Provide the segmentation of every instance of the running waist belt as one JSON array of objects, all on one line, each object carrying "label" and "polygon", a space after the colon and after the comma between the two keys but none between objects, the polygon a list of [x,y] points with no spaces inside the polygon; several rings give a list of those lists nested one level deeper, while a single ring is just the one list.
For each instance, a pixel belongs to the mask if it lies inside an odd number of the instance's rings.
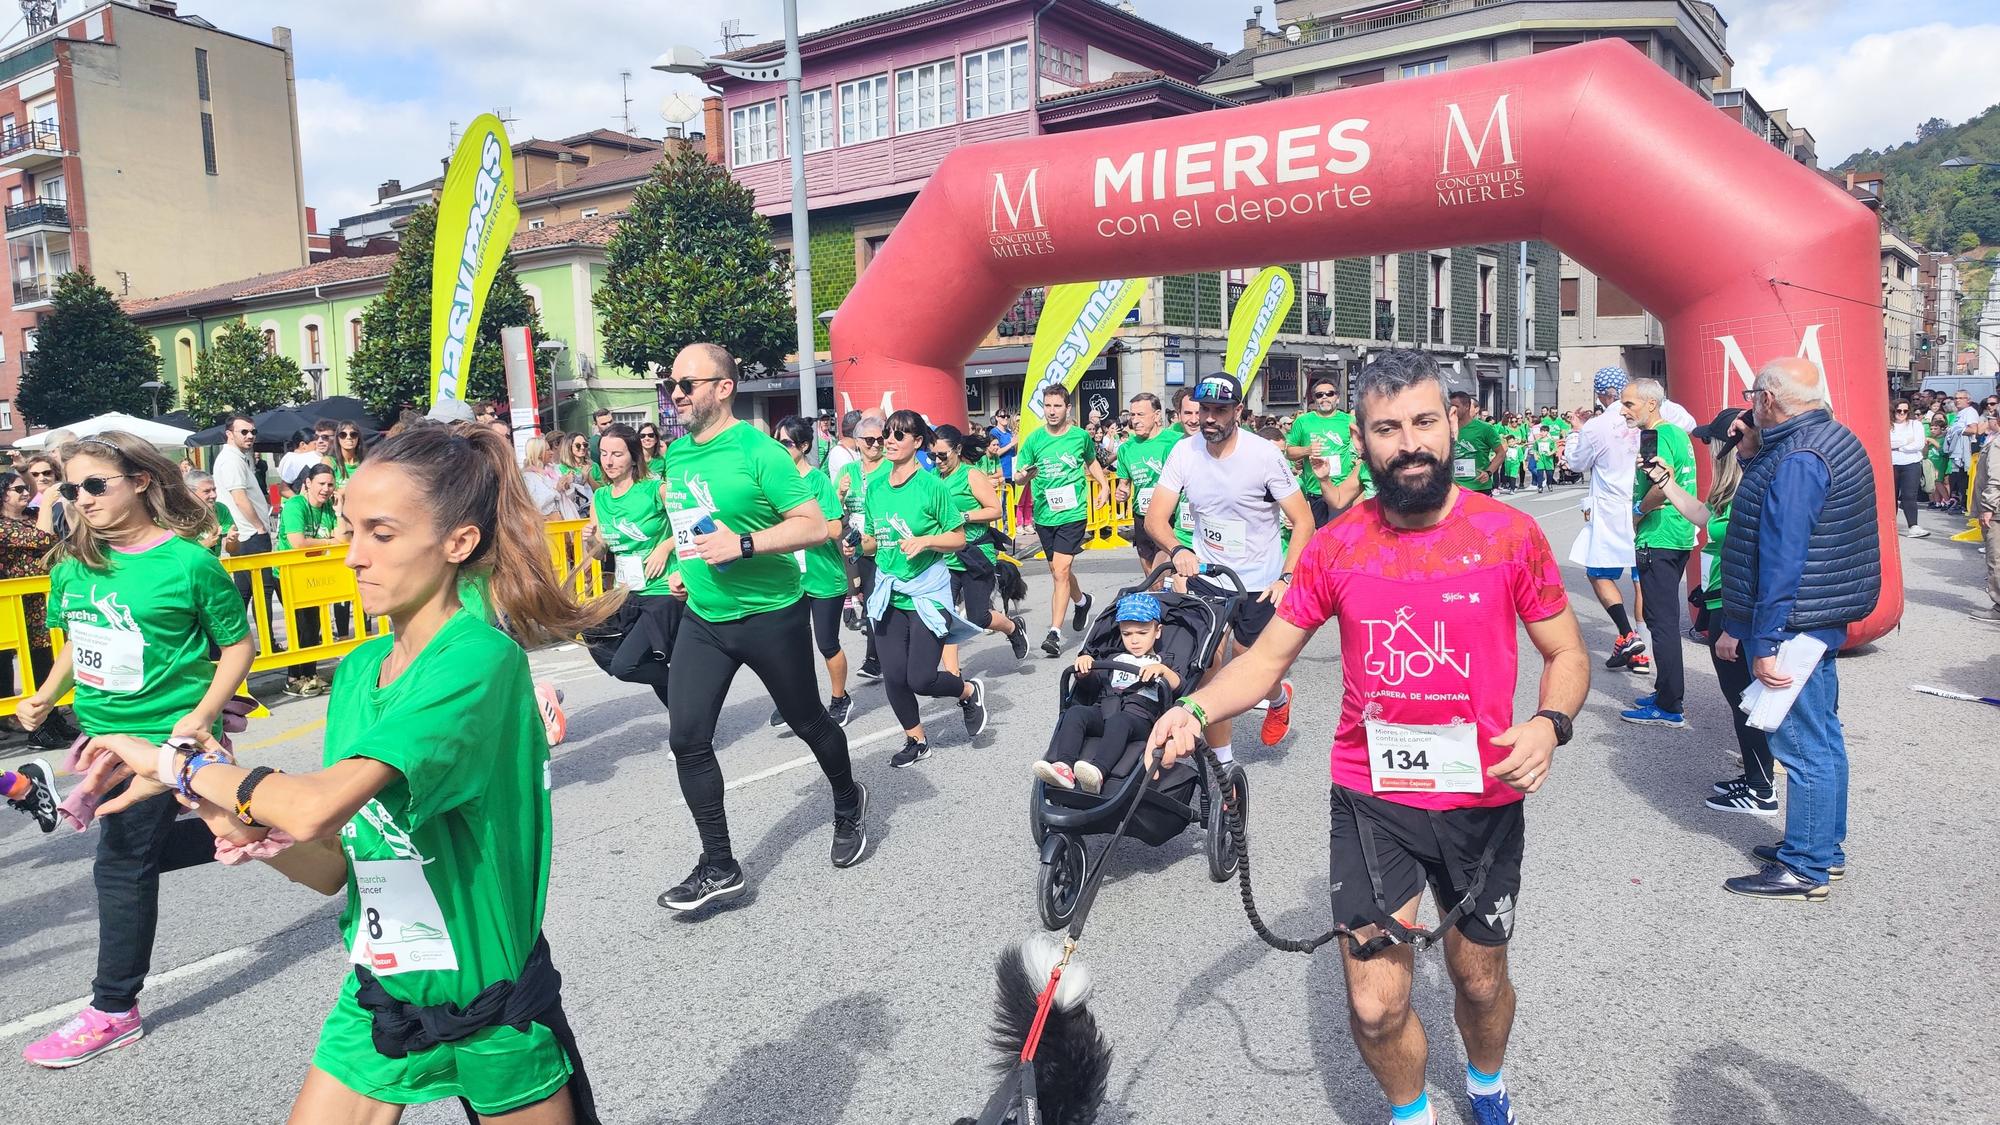
[{"label": "running waist belt", "polygon": [[419,1007],[391,997],[368,967],[356,964],[353,971],[359,983],[356,1001],[371,1014],[371,1040],[382,1057],[397,1059],[443,1044],[463,1040],[487,1028],[506,1026],[525,1031],[532,1022],[546,1026],[564,1049],[573,1071],[568,1087],[577,1125],[600,1125],[581,1055],[560,1003],[561,976],[553,965],[546,937],[539,936],[517,979],[490,984],[463,1007],[447,1003]]}]

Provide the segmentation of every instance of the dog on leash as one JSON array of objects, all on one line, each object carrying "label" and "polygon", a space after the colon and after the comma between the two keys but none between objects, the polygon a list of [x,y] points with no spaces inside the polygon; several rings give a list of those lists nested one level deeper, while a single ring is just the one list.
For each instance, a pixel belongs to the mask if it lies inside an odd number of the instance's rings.
[{"label": "dog on leash", "polygon": [[989,1043],[1002,1054],[993,1066],[1005,1076],[1003,1088],[996,1093],[980,1117],[961,1117],[955,1125],[1092,1125],[1105,1097],[1112,1049],[1087,1006],[1092,984],[1087,965],[1075,959],[1063,970],[1033,1062],[1034,1106],[1022,1106],[1018,1078],[1019,1057],[1034,1021],[1041,989],[1062,957],[1062,943],[1056,935],[1040,934],[1002,952],[996,962],[996,1005]]}]

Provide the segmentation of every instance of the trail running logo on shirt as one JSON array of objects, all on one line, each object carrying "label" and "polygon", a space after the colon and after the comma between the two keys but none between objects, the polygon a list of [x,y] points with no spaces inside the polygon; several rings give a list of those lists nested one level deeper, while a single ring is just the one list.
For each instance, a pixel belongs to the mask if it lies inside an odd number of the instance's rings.
[{"label": "trail running logo on shirt", "polygon": [[1363,661],[1363,671],[1391,687],[1398,687],[1410,679],[1425,680],[1443,666],[1463,677],[1470,677],[1470,654],[1454,650],[1448,642],[1444,621],[1433,622],[1431,638],[1426,639],[1411,622],[1415,610],[1405,605],[1398,609],[1394,620],[1365,619],[1361,622],[1367,630],[1367,649]]},{"label": "trail running logo on shirt", "polygon": [[87,595],[65,590],[63,597],[62,615],[66,621],[81,619],[81,615],[70,611],[70,603],[74,601],[85,601],[97,611],[103,622],[103,627],[114,631],[139,635],[141,631],[131,611],[119,602],[118,591],[112,590],[99,597],[96,586],[93,582]]},{"label": "trail running logo on shirt", "polygon": [[351,859],[363,858],[355,854],[353,842],[358,836],[357,819],[364,819],[373,828],[395,859],[415,860],[428,865],[432,860],[423,856],[407,832],[401,828],[378,799],[370,799],[360,810],[356,818],[351,819],[342,829],[343,843]]},{"label": "trail running logo on shirt", "polygon": [[711,513],[718,511],[713,500],[712,493],[709,485],[700,476],[690,473],[685,479],[685,485],[688,492],[692,495],[699,506]]},{"label": "trail running logo on shirt", "polygon": [[612,525],[614,531],[622,538],[636,545],[643,545],[648,539],[647,533],[637,525],[628,519],[615,519]]}]

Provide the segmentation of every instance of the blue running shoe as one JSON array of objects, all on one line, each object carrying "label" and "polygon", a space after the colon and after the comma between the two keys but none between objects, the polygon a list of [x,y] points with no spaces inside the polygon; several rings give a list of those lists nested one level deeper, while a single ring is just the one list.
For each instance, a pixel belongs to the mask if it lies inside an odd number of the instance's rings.
[{"label": "blue running shoe", "polygon": [[1516,1125],[1517,1119],[1507,1091],[1503,1089],[1497,1093],[1489,1095],[1470,1095],[1474,1121],[1479,1125]]},{"label": "blue running shoe", "polygon": [[1683,714],[1664,711],[1655,704],[1649,703],[1621,712],[1621,717],[1625,722],[1646,725],[1654,725],[1677,728],[1684,728],[1688,725]]},{"label": "blue running shoe", "polygon": [[[1637,697],[1634,701],[1635,708],[1646,708],[1655,706],[1657,697],[1657,693],[1650,693]],[[772,723],[773,727],[779,725],[779,723]]]}]

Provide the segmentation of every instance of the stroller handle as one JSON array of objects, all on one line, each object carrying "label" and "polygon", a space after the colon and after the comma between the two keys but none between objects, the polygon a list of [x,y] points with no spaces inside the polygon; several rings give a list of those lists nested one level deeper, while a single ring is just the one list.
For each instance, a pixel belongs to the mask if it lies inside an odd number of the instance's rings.
[{"label": "stroller handle", "polygon": [[[1219,576],[1226,579],[1233,586],[1237,596],[1247,596],[1248,592],[1241,579],[1233,569],[1225,565],[1203,562],[1198,571],[1199,576]],[[1127,593],[1152,589],[1163,578],[1175,572],[1171,552],[1167,560],[1157,565],[1145,576],[1140,585],[1122,592]]]}]

